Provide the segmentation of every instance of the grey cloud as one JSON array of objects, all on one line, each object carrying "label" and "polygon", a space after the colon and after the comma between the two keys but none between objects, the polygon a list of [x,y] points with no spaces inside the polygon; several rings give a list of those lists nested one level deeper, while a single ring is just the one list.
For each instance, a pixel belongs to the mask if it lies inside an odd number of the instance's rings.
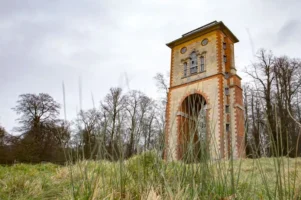
[{"label": "grey cloud", "polygon": [[76,1],[56,0],[43,0],[45,1],[37,0],[11,0],[7,1],[2,1],[0,9],[0,16],[9,17],[25,16],[30,15],[35,15],[45,13],[56,15],[64,15],[65,18],[71,15],[74,17],[79,16],[84,16],[99,15],[100,13],[104,14],[106,11],[105,6],[109,1],[104,0],[100,1],[96,0]]},{"label": "grey cloud", "polygon": [[[132,0],[85,0],[7,0],[0,3],[0,111],[1,122],[9,130],[16,125],[14,121],[16,115],[9,109],[14,106],[19,94],[45,92],[51,95],[60,102],[62,102],[61,84],[63,80],[66,86],[68,119],[74,118],[78,104],[78,79],[81,75],[83,82],[83,105],[85,109],[91,107],[91,92],[93,92],[95,101],[99,102],[111,86],[124,86],[124,73],[130,78],[129,88],[134,89],[139,89],[156,98],[157,92],[152,78],[156,72],[164,72],[170,69],[170,49],[164,45],[177,38],[182,34],[214,20],[222,20],[239,37],[240,41],[236,46],[236,53],[238,69],[242,68],[252,59],[252,55],[249,51],[249,39],[244,27],[249,27],[256,46],[270,48],[268,39],[278,37],[277,32],[286,21],[300,18],[300,14],[294,10],[298,2],[293,2],[291,6],[284,2],[246,1],[234,0],[232,5],[221,0],[207,1],[193,1],[155,0],[148,1]],[[278,47],[279,51],[285,51],[295,48],[291,42],[288,48]],[[274,17],[283,21],[271,25],[270,19]],[[271,28],[275,29],[265,37],[263,33],[268,32]],[[289,34],[282,31],[279,35]],[[228,13],[230,9],[237,11]],[[275,13],[282,15],[278,18]],[[271,12],[274,16],[268,17]]]},{"label": "grey cloud", "polygon": [[300,35],[301,29],[301,21],[299,20],[294,19],[292,20],[288,20],[280,29],[277,34],[278,38],[278,44],[283,44],[286,42],[291,40],[292,39],[298,39],[295,37],[299,37],[301,39]]}]

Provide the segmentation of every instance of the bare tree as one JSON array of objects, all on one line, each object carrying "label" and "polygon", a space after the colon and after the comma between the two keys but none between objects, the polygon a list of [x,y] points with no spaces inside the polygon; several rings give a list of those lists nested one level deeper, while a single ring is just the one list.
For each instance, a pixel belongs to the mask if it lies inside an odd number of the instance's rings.
[{"label": "bare tree", "polygon": [[[140,91],[132,90],[126,96],[126,107],[127,115],[129,116],[127,129],[129,134],[128,138],[128,142],[127,155],[129,157],[133,155],[137,150],[138,146],[143,144],[145,151],[148,140],[150,145],[150,138],[149,138],[152,134],[152,129],[154,118],[154,113],[151,113],[154,103],[152,99],[148,97]],[[144,138],[144,140],[140,139]]]},{"label": "bare tree", "polygon": [[250,99],[249,104],[251,113],[250,118],[251,124],[250,122],[251,129],[251,133],[254,140],[254,142],[252,146],[253,157],[261,157],[263,153],[267,150],[264,149],[268,147],[265,146],[265,140],[266,134],[264,134],[266,130],[266,127],[264,121],[264,112],[262,108],[261,98],[260,97],[257,91],[252,88],[250,88]]},{"label": "bare tree", "polygon": [[159,144],[158,143],[160,151],[162,151],[162,158],[163,156],[163,151],[164,147],[165,135],[166,116],[166,112],[168,96],[169,89],[168,78],[166,77],[161,73],[157,73],[154,79],[156,81],[156,85],[159,91],[163,91],[165,94],[161,101],[157,103],[156,107],[157,112],[156,119],[158,131],[158,135],[160,135]]},{"label": "bare tree", "polygon": [[139,123],[143,133],[144,143],[143,141],[144,146],[144,150],[150,150],[151,148],[152,137],[156,137],[152,139],[156,141],[157,137],[153,135],[156,133],[154,133],[155,127],[154,129],[156,111],[155,110],[155,102],[150,98],[144,95],[141,97],[140,104],[141,111]]},{"label": "bare tree", "polygon": [[134,91],[130,91],[128,95],[126,97],[126,106],[125,108],[129,117],[129,122],[128,129],[127,129],[129,133],[127,149],[127,155],[128,157],[132,156],[135,150],[134,151],[135,134],[137,134],[139,127],[138,128],[139,124],[138,118],[139,118],[138,114],[139,110],[139,102],[142,94],[141,93],[141,92],[133,90]]},{"label": "bare tree", "polygon": [[166,102],[164,103],[167,103],[168,89],[169,88],[168,84],[167,77],[166,77],[161,73],[157,73],[154,77],[155,82],[156,80],[156,85],[159,91],[163,91],[165,94],[164,100],[162,100]]},{"label": "bare tree", "polygon": [[70,137],[70,133],[67,129],[65,125],[58,120],[60,105],[48,94],[41,93],[37,95],[35,94],[24,94],[19,96],[19,100],[17,102],[17,106],[13,108],[21,117],[17,121],[22,125],[17,129],[22,133],[17,145],[18,146],[16,156],[22,161],[26,162],[30,162],[51,161],[56,162],[58,158],[63,162],[64,158],[62,151],[63,146],[68,141]]},{"label": "bare tree", "polygon": [[[107,130],[109,134],[109,143],[108,150],[109,154],[115,158],[116,158],[118,153],[120,149],[118,149],[117,150],[118,146],[114,145],[117,144],[116,138],[115,138],[118,133],[118,130],[121,130],[120,124],[121,124],[120,118],[121,112],[125,107],[125,98],[123,94],[122,93],[122,89],[120,88],[111,88],[109,92],[106,96],[104,100],[101,104],[102,109],[106,112],[106,115],[108,118]],[[112,154],[114,153],[115,155]]]},{"label": "bare tree", "polygon": [[99,143],[99,141],[97,141],[97,137],[99,132],[101,119],[101,114],[98,110],[94,109],[92,109],[85,111],[81,110],[77,118],[77,125],[82,138],[83,144],[83,151],[84,158],[89,159],[95,159],[98,152],[97,151],[97,146]]},{"label": "bare tree", "polygon": [[[301,62],[295,59],[291,59],[285,56],[275,58],[274,65],[274,73],[275,79],[274,83],[275,87],[275,107],[277,114],[278,118],[277,129],[278,134],[281,139],[281,147],[279,151],[281,155],[291,155],[295,154],[295,149],[293,143],[294,140],[296,140],[298,129],[298,127],[295,122],[289,115],[295,115],[295,111],[293,108],[294,103],[296,100],[298,91],[301,86],[301,78],[300,74]],[[281,126],[278,125],[281,124]]]},{"label": "bare tree", "polygon": [[250,118],[251,114],[250,113],[249,105],[250,91],[251,87],[248,85],[243,85],[243,94],[244,102],[245,120],[245,129],[246,135],[245,133],[246,149],[246,155],[250,157],[254,157],[254,153],[252,151],[252,147],[254,142],[253,140],[254,138],[251,125],[252,120]]},{"label": "bare tree", "polygon": [[[247,68],[246,68],[245,72],[251,77],[252,77],[256,84],[255,87],[257,91],[263,100],[265,108],[265,112],[264,113],[266,114],[268,131],[270,133],[272,141],[273,144],[277,144],[277,139],[275,125],[276,125],[273,111],[272,94],[272,85],[274,78],[275,78],[273,73],[274,57],[272,53],[273,52],[268,52],[264,49],[260,49],[257,54],[256,56],[257,62],[253,63],[252,64],[251,69]],[[272,151],[273,155],[277,154],[273,148]]]},{"label": "bare tree", "polygon": [[23,94],[19,96],[19,100],[17,102],[17,106],[13,108],[14,111],[21,116],[18,120],[18,121],[22,126],[17,129],[20,131],[28,131],[35,127],[35,128],[42,124],[53,123],[57,118],[59,114],[60,105],[49,95],[44,93],[41,93],[37,95],[35,94]]}]

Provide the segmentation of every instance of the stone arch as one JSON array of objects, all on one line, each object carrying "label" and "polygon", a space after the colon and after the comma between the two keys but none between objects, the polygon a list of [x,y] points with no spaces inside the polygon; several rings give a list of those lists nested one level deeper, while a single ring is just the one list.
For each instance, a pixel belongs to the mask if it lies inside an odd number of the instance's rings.
[{"label": "stone arch", "polygon": [[197,161],[204,157],[204,153],[208,154],[209,150],[208,146],[209,142],[209,138],[208,136],[209,130],[209,125],[207,125],[209,121],[209,109],[208,109],[210,105],[208,96],[200,91],[196,90],[186,94],[181,100],[178,108],[177,117],[177,135],[178,133],[177,155],[178,159],[184,160],[190,162]]},{"label": "stone arch", "polygon": [[200,90],[197,90],[195,89],[191,91],[186,93],[181,99],[179,104],[178,107],[178,111],[180,111],[181,106],[184,100],[189,96],[193,94],[198,94],[204,98],[206,102],[207,107],[210,107],[210,103],[208,95]]}]

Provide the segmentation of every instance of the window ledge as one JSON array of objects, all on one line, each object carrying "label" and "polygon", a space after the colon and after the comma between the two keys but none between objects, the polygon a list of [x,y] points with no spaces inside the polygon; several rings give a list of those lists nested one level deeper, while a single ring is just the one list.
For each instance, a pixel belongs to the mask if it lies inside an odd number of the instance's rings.
[{"label": "window ledge", "polygon": [[200,74],[204,73],[207,71],[205,70],[203,71],[191,74],[186,76],[182,76],[182,78],[180,79],[182,79],[194,76]]}]

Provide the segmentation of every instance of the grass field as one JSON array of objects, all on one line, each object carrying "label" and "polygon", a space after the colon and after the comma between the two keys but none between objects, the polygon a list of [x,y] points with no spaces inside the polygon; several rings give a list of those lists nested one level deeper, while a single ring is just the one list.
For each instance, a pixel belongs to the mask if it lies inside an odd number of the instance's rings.
[{"label": "grass field", "polygon": [[301,199],[301,159],[282,158],[270,158],[235,160],[237,161],[209,161],[196,164],[185,164],[181,162],[166,162],[160,159],[152,151],[132,158],[126,161],[115,162],[101,161],[84,161],[71,165],[62,166],[51,164],[40,164],[36,165],[24,164],[16,164],[12,166],[0,166],[0,199],[75,199],[118,199],[122,198],[127,199]]}]

